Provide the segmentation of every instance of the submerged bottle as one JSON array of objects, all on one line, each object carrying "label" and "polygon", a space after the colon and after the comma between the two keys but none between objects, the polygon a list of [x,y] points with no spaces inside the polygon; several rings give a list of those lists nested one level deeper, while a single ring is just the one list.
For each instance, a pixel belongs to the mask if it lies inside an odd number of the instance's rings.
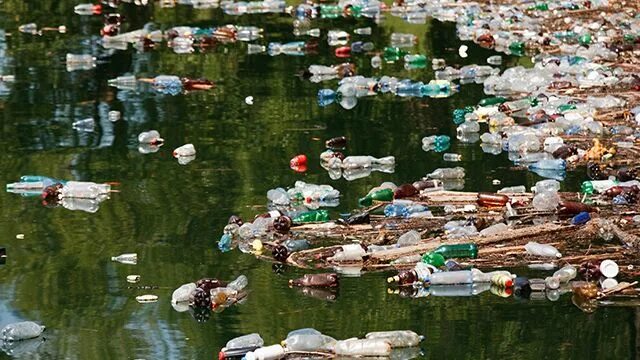
[{"label": "submerged bottle", "polygon": [[302,278],[291,280],[289,280],[289,285],[294,286],[322,287],[334,287],[338,286],[339,279],[337,273],[326,273],[322,274],[305,274]]}]

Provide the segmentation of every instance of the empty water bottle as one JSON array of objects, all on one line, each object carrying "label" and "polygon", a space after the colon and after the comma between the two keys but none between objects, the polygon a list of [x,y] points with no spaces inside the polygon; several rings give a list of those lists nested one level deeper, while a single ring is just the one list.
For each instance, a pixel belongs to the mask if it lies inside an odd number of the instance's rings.
[{"label": "empty water bottle", "polygon": [[22,322],[14,323],[5,326],[0,332],[3,341],[8,342],[18,341],[23,340],[39,337],[45,329],[45,326],[40,325],[36,323],[29,321]]},{"label": "empty water bottle", "polygon": [[427,175],[428,178],[433,179],[460,179],[465,177],[465,169],[461,167],[456,167],[454,168],[440,168]]},{"label": "empty water bottle", "polygon": [[124,264],[134,265],[137,264],[137,253],[127,253],[114,257],[112,257],[111,260],[117,262]]},{"label": "empty water bottle", "polygon": [[525,249],[528,254],[531,255],[543,257],[550,257],[561,258],[562,256],[560,252],[556,248],[551,245],[546,244],[542,244],[535,242],[529,242],[525,245]]},{"label": "empty water bottle", "polygon": [[95,120],[92,118],[89,118],[85,119],[73,122],[72,127],[75,130],[85,132],[93,132],[95,129]]},{"label": "empty water bottle", "polygon": [[458,154],[450,153],[447,153],[443,154],[443,159],[444,161],[453,162],[458,162],[462,160],[462,155]]}]

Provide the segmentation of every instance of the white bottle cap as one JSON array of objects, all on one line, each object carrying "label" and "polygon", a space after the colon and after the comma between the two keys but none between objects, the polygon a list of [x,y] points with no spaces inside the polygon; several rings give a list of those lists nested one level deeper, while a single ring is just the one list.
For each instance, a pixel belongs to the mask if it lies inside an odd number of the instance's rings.
[{"label": "white bottle cap", "polygon": [[602,275],[608,278],[612,278],[618,275],[619,269],[618,265],[613,261],[608,259],[603,261],[602,261],[600,265],[600,271]]}]

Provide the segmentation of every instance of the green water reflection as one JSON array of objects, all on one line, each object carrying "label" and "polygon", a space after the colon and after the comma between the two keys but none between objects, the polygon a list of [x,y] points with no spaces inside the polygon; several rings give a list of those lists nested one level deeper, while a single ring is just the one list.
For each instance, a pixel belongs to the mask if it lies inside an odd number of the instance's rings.
[{"label": "green water reflection", "polygon": [[[166,49],[141,54],[133,50],[111,54],[96,44],[101,20],[72,15],[73,2],[64,0],[0,1],[0,28],[13,35],[0,36],[0,74],[16,74],[15,85],[0,89],[0,182],[13,182],[22,174],[40,174],[66,179],[121,182],[117,193],[94,214],[42,206],[39,199],[0,192],[0,241],[8,250],[8,262],[0,267],[0,325],[27,318],[48,325],[45,344],[23,358],[114,359],[211,359],[229,338],[249,332],[260,332],[268,343],[279,342],[289,330],[311,326],[338,338],[360,336],[370,330],[411,329],[427,336],[423,346],[424,358],[478,359],[629,358],[636,357],[636,315],[634,310],[607,308],[588,316],[577,310],[566,295],[556,302],[503,299],[487,293],[475,297],[410,299],[387,293],[384,273],[344,279],[334,302],[313,298],[287,287],[287,279],[302,274],[291,269],[276,275],[270,265],[236,252],[222,254],[214,247],[228,216],[233,213],[249,218],[265,209],[267,189],[291,185],[297,180],[332,184],[344,194],[339,211],[355,208],[357,197],[382,181],[407,182],[445,165],[440,154],[422,152],[420,138],[439,133],[456,136],[450,116],[452,109],[475,103],[483,97],[481,85],[464,85],[460,93],[448,99],[402,99],[385,95],[364,99],[350,112],[333,105],[322,109],[316,105],[316,91],[323,86],[335,88],[336,81],[319,85],[300,80],[295,73],[312,64],[338,63],[323,42],[318,57],[246,56],[244,44],[229,44],[206,54],[176,55]],[[170,293],[178,285],[203,277],[233,278],[240,274],[248,275],[250,292],[246,303],[212,315],[208,322],[198,323],[187,313],[178,313],[170,307]],[[189,8],[139,10],[132,7],[121,8],[134,30],[151,20],[162,28],[178,25],[211,25],[231,23],[264,27],[268,42],[292,40],[290,18],[282,16],[223,17],[219,10],[196,11]],[[434,22],[424,26],[408,25],[390,18],[386,24],[374,28],[373,41],[382,48],[393,31],[412,32],[420,36],[419,52],[457,64],[479,63],[492,53],[470,44],[469,59],[459,59],[454,25]],[[343,135],[349,137],[349,155],[396,156],[397,166],[394,174],[375,173],[357,181],[332,180],[316,161],[326,138]],[[484,154],[478,144],[453,143],[451,150],[463,155],[462,164],[467,170],[465,189],[496,190],[491,180],[500,179],[503,186],[535,183],[539,178],[523,171],[512,171],[507,156]],[[126,73],[152,77],[161,74],[208,78],[219,83],[214,91],[172,97],[120,91],[107,87],[105,80]],[[431,70],[407,72],[399,64],[372,71],[368,55],[353,58],[362,75],[392,75],[426,81],[434,78]],[[69,34],[36,38],[16,33],[17,25],[28,22],[49,26],[67,24]],[[137,133],[156,128],[167,141],[157,154],[142,155],[137,150]],[[100,61],[94,71],[66,72],[64,60],[65,53],[93,53]],[[178,165],[170,150],[189,141],[197,146],[197,159],[186,166]],[[100,124],[98,133],[80,135],[71,129],[72,121],[93,116]],[[313,159],[306,175],[295,174],[288,167],[288,158],[303,152]],[[113,263],[109,257],[125,252],[138,252],[140,261],[136,267]],[[370,25],[365,21],[336,21],[320,23],[322,27],[350,29]],[[130,274],[142,274],[142,285],[159,286],[154,290],[129,289],[124,277]],[[160,295],[160,302],[141,306],[133,298],[146,292]],[[105,118],[109,109],[121,110],[125,121],[112,124]],[[564,187],[574,190],[582,174],[569,175]],[[254,96],[254,106],[245,105],[245,96]],[[14,238],[23,232],[24,240]]]}]

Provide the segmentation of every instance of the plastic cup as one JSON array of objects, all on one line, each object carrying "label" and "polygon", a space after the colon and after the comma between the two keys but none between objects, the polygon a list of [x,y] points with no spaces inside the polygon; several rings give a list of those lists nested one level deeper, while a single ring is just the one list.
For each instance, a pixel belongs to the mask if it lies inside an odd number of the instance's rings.
[{"label": "plastic cup", "polygon": [[618,266],[614,261],[610,260],[605,260],[601,262],[600,267],[600,271],[602,275],[608,278],[612,278],[616,276],[619,272],[619,268]]}]

